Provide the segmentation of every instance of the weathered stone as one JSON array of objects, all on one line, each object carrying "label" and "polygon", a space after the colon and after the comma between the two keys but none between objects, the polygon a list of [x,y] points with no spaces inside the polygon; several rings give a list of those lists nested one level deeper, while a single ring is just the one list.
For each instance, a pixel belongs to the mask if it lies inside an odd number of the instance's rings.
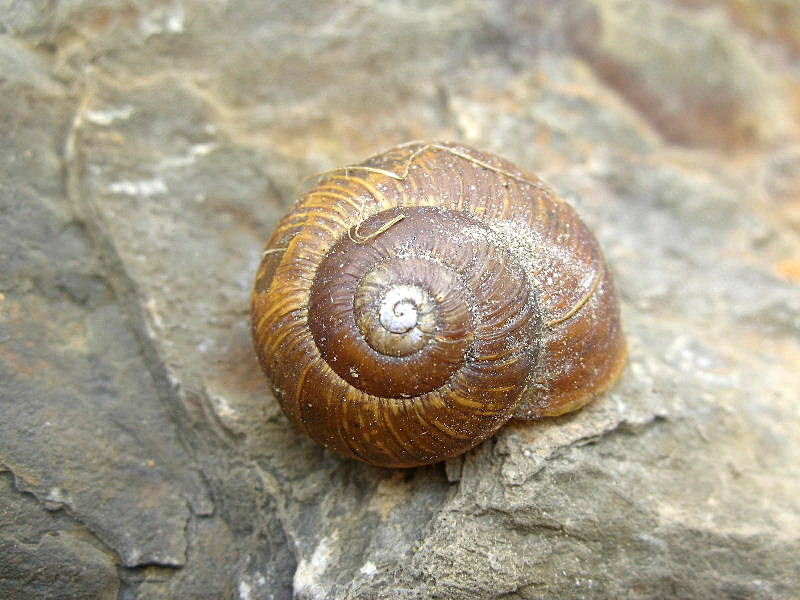
[{"label": "weathered stone", "polygon": [[60,511],[49,512],[33,498],[15,490],[9,473],[0,473],[0,594],[3,598],[82,599],[116,599],[119,587],[116,571],[117,565],[112,553],[102,548],[90,531]]},{"label": "weathered stone", "polygon": [[185,560],[185,529],[191,508],[200,514],[210,510],[202,481],[187,460],[176,427],[162,403],[135,333],[129,324],[124,300],[115,293],[111,279],[118,275],[102,269],[82,222],[75,216],[67,199],[60,155],[70,120],[69,99],[52,96],[54,82],[45,83],[44,74],[38,72],[28,81],[7,81],[3,96],[4,146],[12,150],[3,155],[2,235],[0,246],[3,262],[0,334],[0,366],[2,419],[0,423],[0,461],[14,472],[18,488],[32,493],[49,506],[65,506],[119,554],[126,566],[154,562],[180,566]]}]

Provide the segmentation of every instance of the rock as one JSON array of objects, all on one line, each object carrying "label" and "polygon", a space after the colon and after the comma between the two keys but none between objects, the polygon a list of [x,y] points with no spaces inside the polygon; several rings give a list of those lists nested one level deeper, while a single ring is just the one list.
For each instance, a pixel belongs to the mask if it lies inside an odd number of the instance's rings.
[{"label": "rock", "polygon": [[60,510],[48,509],[32,497],[14,490],[11,475],[4,471],[0,476],[0,585],[0,594],[5,598],[81,598],[116,599],[120,585],[117,574],[118,559],[114,554],[93,540],[94,534]]},{"label": "rock", "polygon": [[[0,467],[0,593],[3,597],[401,599],[676,597],[793,598],[800,575],[800,449],[798,403],[800,348],[800,208],[797,34],[800,10],[793,2],[593,0],[565,3],[234,3],[83,0],[69,3],[13,3],[0,14],[0,132],[5,150],[0,161]],[[250,342],[249,295],[265,236],[304,185],[303,178],[415,138],[457,139],[502,155],[543,177],[575,206],[601,240],[621,296],[631,361],[616,388],[578,413],[535,424],[512,424],[466,455],[432,467],[393,471],[348,461],[318,448],[287,422],[258,369]]]}]

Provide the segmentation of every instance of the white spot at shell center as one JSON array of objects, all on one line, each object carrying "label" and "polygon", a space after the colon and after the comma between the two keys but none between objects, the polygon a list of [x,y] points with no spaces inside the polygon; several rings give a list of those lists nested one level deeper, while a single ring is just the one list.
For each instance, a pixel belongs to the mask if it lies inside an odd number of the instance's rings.
[{"label": "white spot at shell center", "polygon": [[393,333],[404,333],[417,326],[419,318],[419,307],[426,302],[425,293],[418,287],[407,285],[400,285],[390,289],[384,296],[379,307],[379,315],[380,321],[384,328]]}]

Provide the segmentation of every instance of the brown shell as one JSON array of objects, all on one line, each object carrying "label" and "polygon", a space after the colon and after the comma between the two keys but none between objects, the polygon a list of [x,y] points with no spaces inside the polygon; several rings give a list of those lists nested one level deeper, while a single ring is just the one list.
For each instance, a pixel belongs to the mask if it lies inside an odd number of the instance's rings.
[{"label": "brown shell", "polygon": [[511,418],[529,419],[562,414],[580,407],[613,384],[625,363],[625,346],[611,277],[595,238],[572,209],[539,180],[502,159],[461,145],[446,143],[411,143],[389,150],[362,163],[325,174],[279,223],[266,245],[252,299],[253,334],[258,357],[286,414],[308,435],[330,449],[376,465],[406,467],[436,462],[463,453],[488,437]]}]

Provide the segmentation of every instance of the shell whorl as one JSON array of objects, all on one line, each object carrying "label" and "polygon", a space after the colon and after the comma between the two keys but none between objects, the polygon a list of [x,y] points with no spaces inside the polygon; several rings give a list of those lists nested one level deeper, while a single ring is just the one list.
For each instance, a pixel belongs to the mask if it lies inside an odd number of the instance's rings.
[{"label": "shell whorl", "polygon": [[[460,146],[445,144],[411,144],[392,149],[359,165],[329,173],[283,218],[268,242],[253,294],[253,332],[259,358],[287,415],[319,443],[346,455],[383,466],[410,466],[430,463],[465,452],[513,417],[527,418],[563,412],[582,404],[614,379],[625,356],[611,283],[597,244],[572,210],[536,179],[501,159]],[[569,357],[554,340],[560,333],[574,334],[581,349]],[[588,352],[611,333],[615,340],[604,342],[610,356],[594,360]],[[599,311],[607,323],[584,325],[578,317]],[[573,284],[569,293],[556,293],[546,287],[554,282]],[[553,389],[562,391],[554,404],[551,399]]]}]

